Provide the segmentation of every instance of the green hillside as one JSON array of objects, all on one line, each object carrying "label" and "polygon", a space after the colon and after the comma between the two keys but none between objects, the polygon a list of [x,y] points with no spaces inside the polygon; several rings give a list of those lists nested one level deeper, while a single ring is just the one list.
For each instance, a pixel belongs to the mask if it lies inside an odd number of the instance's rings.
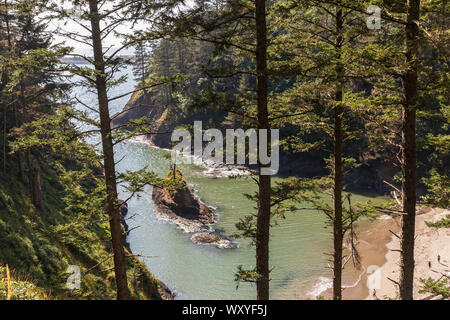
[{"label": "green hillside", "polygon": [[[113,265],[107,220],[102,210],[95,210],[96,204],[92,203],[93,207],[92,211],[80,211],[72,205],[70,208],[67,203],[78,196],[78,203],[82,202],[82,196],[91,193],[99,186],[94,183],[95,177],[86,177],[87,184],[71,189],[61,176],[65,170],[58,172],[51,166],[40,159],[41,185],[43,203],[42,209],[38,210],[31,201],[28,189],[28,184],[17,177],[17,162],[7,161],[6,174],[0,174],[0,257],[0,265],[9,265],[19,279],[26,279],[26,281],[13,282],[13,296],[19,298],[43,298],[43,294],[14,294],[27,286],[35,288],[35,292],[43,292],[57,299],[115,299],[115,287]],[[137,299],[159,299],[158,282],[134,255],[128,258],[128,272],[130,287],[133,297]],[[67,289],[66,282],[69,276],[66,272],[69,265],[78,265],[82,274],[81,289],[72,291]],[[6,273],[2,271],[0,275],[0,299],[5,298],[4,292]],[[71,170],[71,175],[84,174],[81,170]],[[86,220],[95,216],[95,220]]]}]

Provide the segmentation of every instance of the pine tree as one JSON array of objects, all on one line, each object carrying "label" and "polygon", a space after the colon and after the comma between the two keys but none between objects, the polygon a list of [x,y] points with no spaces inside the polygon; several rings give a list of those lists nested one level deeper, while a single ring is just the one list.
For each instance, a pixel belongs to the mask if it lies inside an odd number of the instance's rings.
[{"label": "pine tree", "polygon": [[[445,10],[445,1],[427,1],[411,0],[404,3],[397,3],[393,1],[372,3],[379,6],[383,22],[381,28],[373,39],[373,44],[366,46],[365,63],[372,66],[373,75],[370,81],[373,87],[371,100],[380,113],[378,132],[384,133],[384,148],[389,144],[399,151],[400,155],[395,161],[401,168],[401,205],[402,209],[401,262],[400,293],[400,298],[406,300],[413,299],[414,275],[414,248],[418,174],[418,157],[417,148],[431,145],[418,139],[418,129],[422,131],[420,135],[434,135],[427,131],[434,127],[433,122],[442,121],[446,117],[442,111],[449,104],[443,100],[441,94],[445,92],[447,77],[442,74],[448,71],[448,60],[445,53],[446,41],[441,29]],[[343,1],[343,6],[365,13],[367,7],[365,1]],[[434,157],[438,158],[442,157],[437,147]]]},{"label": "pine tree", "polygon": [[[109,89],[125,81],[127,77],[115,77],[116,73],[127,65],[128,61],[120,56],[122,50],[134,47],[145,40],[138,35],[121,34],[117,29],[120,25],[137,19],[134,13],[133,6],[137,1],[112,1],[103,7],[103,1],[96,0],[72,1],[73,7],[68,10],[56,2],[47,5],[48,10],[54,13],[57,19],[64,21],[70,19],[83,27],[86,33],[80,33],[62,29],[59,32],[61,36],[91,47],[92,55],[73,52],[68,54],[82,59],[89,64],[81,66],[77,65],[66,66],[66,70],[83,79],[76,84],[82,84],[90,89],[94,89],[97,95],[97,104],[92,106],[76,98],[79,103],[86,109],[94,112],[97,117],[93,117],[85,112],[78,113],[75,118],[95,128],[80,134],[86,135],[100,133],[101,139],[104,175],[106,190],[105,208],[109,218],[117,294],[117,298],[121,300],[127,300],[131,298],[128,286],[127,271],[127,258],[125,250],[120,208],[124,203],[118,200],[117,186],[119,180],[131,195],[123,201],[127,203],[134,195],[143,191],[145,186],[152,184],[162,184],[161,180],[145,169],[117,174],[115,169],[114,146],[130,138],[142,135],[148,135],[151,131],[146,119],[135,119],[120,127],[112,127],[109,103],[114,100],[153,87],[159,86],[168,82],[159,80],[118,96],[111,96]],[[111,51],[104,47],[105,40],[112,35],[123,38],[123,44]]]},{"label": "pine tree", "polygon": [[102,34],[100,24],[101,16],[99,12],[97,0],[89,0],[89,12],[91,28],[92,45],[94,54],[95,78],[95,84],[97,91],[98,103],[104,162],[104,167],[107,197],[107,210],[109,214],[112,243],[114,255],[114,265],[116,278],[117,296],[118,300],[130,300],[130,295],[128,284],[126,270],[126,259],[123,245],[121,217],[117,192],[117,187],[114,156],[113,143],[111,133],[111,120],[109,112],[106,74],[102,38]]},{"label": "pine tree", "polygon": [[[221,110],[241,116],[248,125],[255,126],[260,130],[270,130],[268,100],[267,43],[266,1],[260,0],[253,2],[239,0],[223,1],[219,6],[217,1],[198,1],[188,10],[166,13],[160,26],[165,34],[171,35],[175,39],[182,38],[214,44],[216,49],[208,67],[208,75],[212,81],[205,84],[195,101],[200,104],[205,105],[212,102]],[[266,165],[259,162],[257,209],[257,214],[249,218],[251,224],[250,228],[256,228],[256,232],[250,232],[256,248],[256,270],[243,270],[241,266],[237,275],[237,280],[256,282],[257,292],[257,299],[264,300],[269,299],[269,248],[271,205],[271,177],[260,173]],[[245,92],[237,92],[237,100],[232,92],[226,92],[222,84],[242,74],[250,75],[254,79],[255,85],[254,95],[249,94],[251,88],[245,88]],[[257,218],[254,226],[253,218]]]},{"label": "pine tree", "polygon": [[147,65],[148,59],[149,61],[149,56],[148,49],[145,43],[140,42],[135,48],[135,57],[133,63],[133,68],[135,79],[135,80],[139,82],[139,86],[144,87],[143,92],[146,93],[145,84],[145,82],[148,76]]},{"label": "pine tree", "polygon": [[[15,137],[15,132],[19,131],[22,124],[31,122],[42,113],[50,112],[54,104],[48,97],[52,94],[56,95],[60,86],[54,72],[56,58],[65,50],[57,47],[50,48],[51,37],[45,32],[46,24],[39,16],[40,8],[35,5],[35,1],[25,0],[21,1],[4,1],[2,15],[6,25],[4,55],[6,61],[2,76],[4,82],[3,93],[6,103],[4,107],[4,119],[3,123],[4,131],[4,168],[6,168],[6,145],[8,133]],[[15,152],[18,165],[18,178],[24,180],[24,168],[26,163],[30,195],[36,208],[42,208],[42,198],[40,181],[39,154],[31,148]],[[8,125],[7,111],[11,110],[12,118]],[[24,153],[26,160],[24,164],[23,157]],[[49,70],[44,70],[45,66]]]},{"label": "pine tree", "polygon": [[[126,269],[126,258],[123,240],[120,207],[117,191],[117,178],[115,168],[113,134],[111,127],[111,119],[109,111],[109,103],[111,99],[108,95],[109,77],[122,67],[124,62],[116,56],[118,51],[106,57],[103,47],[105,36],[114,31],[120,21],[124,21],[124,17],[117,18],[115,6],[104,9],[104,13],[99,11],[99,0],[73,1],[73,8],[69,10],[63,9],[59,3],[48,4],[49,9],[56,13],[59,19],[75,19],[87,29],[88,35],[61,30],[61,35],[91,47],[94,56],[80,56],[93,65],[93,69],[73,67],[69,70],[87,80],[88,85],[96,88],[98,107],[86,106],[90,109],[95,110],[100,118],[94,120],[87,117],[83,119],[91,124],[98,123],[101,136],[103,156],[104,176],[106,188],[106,211],[109,217],[116,286],[118,299],[123,300],[130,299]],[[110,25],[105,28],[101,28],[100,24],[117,19]]]},{"label": "pine tree", "polygon": [[[280,119],[279,125],[289,124],[298,126],[298,137],[288,137],[286,144],[303,152],[319,149],[327,152],[330,175],[317,181],[317,186],[321,186],[323,193],[332,195],[333,207],[329,207],[326,203],[317,200],[313,197],[309,202],[327,215],[333,228],[333,299],[338,300],[342,299],[342,269],[351,256],[355,264],[359,266],[358,255],[352,240],[350,256],[344,257],[343,243],[346,235],[354,240],[354,222],[367,211],[351,206],[350,196],[343,193],[345,173],[355,167],[355,160],[350,156],[344,156],[345,149],[344,141],[355,141],[358,133],[361,129],[357,119],[365,113],[363,91],[364,70],[359,67],[358,52],[363,46],[359,40],[366,30],[362,24],[358,12],[322,1],[312,3],[305,1],[285,1],[276,5],[273,15],[275,30],[280,36],[274,40],[275,44],[271,53],[273,71],[288,77],[296,77],[294,85],[286,89],[275,104],[278,112],[293,115]],[[344,208],[344,201],[348,201],[348,205]]]},{"label": "pine tree", "polygon": [[419,52],[419,27],[416,23],[420,17],[420,0],[408,0],[406,8],[406,18],[405,33],[406,37],[405,50],[406,70],[402,77],[403,83],[404,101],[402,105],[402,206],[405,214],[402,221],[401,260],[400,295],[402,300],[413,300],[414,273],[414,257],[416,202],[416,185],[417,181],[416,166],[416,109],[418,90],[418,65],[417,61]]},{"label": "pine tree", "polygon": [[[260,170],[265,166],[259,162],[259,181],[257,225],[256,244],[256,272],[260,275],[256,281],[257,289],[257,300],[269,300],[269,241],[271,208],[271,179],[270,175],[263,175]],[[264,0],[255,0],[256,30],[256,63],[257,85],[257,118],[259,130],[269,130],[268,91],[267,52],[266,4]],[[269,154],[269,150],[264,150],[265,154]]]}]

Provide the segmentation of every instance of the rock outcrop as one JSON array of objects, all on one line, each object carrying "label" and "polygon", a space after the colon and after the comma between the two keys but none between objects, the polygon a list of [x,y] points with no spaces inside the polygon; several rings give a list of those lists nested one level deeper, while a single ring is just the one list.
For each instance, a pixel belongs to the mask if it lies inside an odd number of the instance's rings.
[{"label": "rock outcrop", "polygon": [[[112,122],[113,126],[122,126],[126,129],[133,130],[133,125],[129,124],[130,121],[143,117],[147,118],[150,125],[149,132],[159,134],[149,134],[145,137],[146,141],[152,145],[163,148],[171,148],[171,132],[177,127],[184,125],[191,125],[196,121],[200,120],[207,123],[212,119],[223,119],[223,113],[213,109],[201,112],[192,111],[187,115],[180,114],[175,106],[163,105],[156,95],[149,92],[144,94],[137,92],[131,98],[121,113],[115,115]],[[349,189],[371,191],[382,194],[388,194],[391,188],[382,181],[396,185],[393,178],[398,170],[389,164],[389,153],[371,154],[367,151],[362,154],[355,154],[354,157],[359,157],[362,165],[350,171],[345,178],[345,183]],[[280,163],[279,176],[297,176],[309,178],[328,175],[328,170],[322,154],[317,152],[295,153],[280,150]],[[244,175],[245,170],[236,170],[236,167],[228,168],[214,164],[208,164],[205,175],[212,178],[239,175]],[[292,133],[284,128],[280,128],[280,138]],[[419,188],[419,194],[424,194]]]},{"label": "rock outcrop", "polygon": [[173,171],[170,171],[166,178],[167,185],[163,187],[154,187],[152,197],[156,207],[157,215],[159,219],[171,222],[177,225],[185,231],[193,234],[190,240],[196,244],[202,244],[216,246],[220,248],[230,248],[235,246],[231,241],[223,238],[212,230],[211,226],[215,221],[215,215],[214,210],[201,202],[199,198],[195,196],[193,190],[186,183],[181,173],[177,170],[174,177]]},{"label": "rock outcrop", "polygon": [[191,236],[191,241],[197,244],[212,245],[221,248],[231,248],[236,246],[229,240],[221,238],[217,233],[209,232],[203,232],[201,233],[196,233]]},{"label": "rock outcrop", "polygon": [[187,232],[198,232],[210,230],[210,226],[215,220],[215,215],[214,211],[199,200],[194,194],[192,189],[186,183],[180,172],[177,169],[175,179],[171,170],[166,178],[168,182],[173,180],[173,183],[165,187],[154,187],[152,197],[157,209],[158,218],[170,221],[176,224]]},{"label": "rock outcrop", "polygon": [[122,111],[114,116],[112,123],[113,127],[122,126],[128,130],[133,130],[134,126],[128,122],[144,117],[147,118],[149,123],[151,124],[149,128],[151,132],[160,132],[160,134],[150,135],[146,136],[146,140],[153,145],[166,148],[170,147],[171,136],[170,132],[175,128],[175,124],[170,125],[166,118],[169,111],[167,107],[161,106],[156,102],[154,97],[149,93],[144,94],[141,92],[135,92],[132,96]]}]

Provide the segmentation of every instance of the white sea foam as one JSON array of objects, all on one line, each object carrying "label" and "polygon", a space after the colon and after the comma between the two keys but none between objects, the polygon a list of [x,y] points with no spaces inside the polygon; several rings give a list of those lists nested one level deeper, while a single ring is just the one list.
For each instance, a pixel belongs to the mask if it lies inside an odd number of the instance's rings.
[{"label": "white sea foam", "polygon": [[195,165],[200,166],[205,168],[206,170],[203,171],[203,175],[212,178],[232,177],[241,176],[248,176],[252,174],[252,171],[242,165],[232,165],[214,161],[210,159],[203,160],[200,158],[192,154],[182,154],[179,152],[170,149],[158,147],[150,144],[146,138],[142,136],[138,136],[131,139],[129,141],[136,143],[148,145],[153,148],[158,149],[169,152],[175,152],[185,158],[189,159]]},{"label": "white sea foam", "polygon": [[357,286],[360,282],[362,278],[362,275],[367,271],[365,270],[367,269],[363,268],[364,270],[359,274],[358,278],[353,284],[349,285],[343,285],[342,288],[352,288]]},{"label": "white sea foam", "polygon": [[307,293],[310,297],[315,298],[320,295],[327,290],[331,288],[332,288],[333,282],[334,281],[330,278],[326,277],[319,277],[318,279],[311,290]]},{"label": "white sea foam", "polygon": [[[333,282],[332,278],[326,277],[319,277],[316,281],[314,285],[311,290],[307,292],[307,295],[314,299],[321,295],[321,294],[327,290],[332,288],[333,286]],[[364,267],[364,270],[360,273],[358,278],[354,283],[346,285],[343,285],[342,288],[352,288],[357,286],[360,282],[362,278],[362,276],[365,272],[366,270]]]}]

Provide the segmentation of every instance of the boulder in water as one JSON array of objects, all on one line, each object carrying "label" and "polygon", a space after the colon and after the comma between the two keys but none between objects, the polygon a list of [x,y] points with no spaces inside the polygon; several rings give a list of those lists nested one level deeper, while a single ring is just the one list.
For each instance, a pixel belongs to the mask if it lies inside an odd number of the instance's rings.
[{"label": "boulder in water", "polygon": [[192,189],[186,183],[180,171],[176,170],[175,177],[173,171],[170,171],[166,178],[167,182],[173,182],[164,187],[153,187],[152,198],[157,208],[157,213],[159,218],[170,221],[175,223],[188,232],[196,232],[208,230],[215,219],[215,214],[213,210],[201,202],[194,194]]},{"label": "boulder in water", "polygon": [[156,206],[158,218],[174,223],[187,232],[197,232],[191,236],[191,241],[197,244],[213,245],[222,248],[230,248],[234,246],[230,240],[223,239],[216,233],[212,232],[211,226],[215,221],[215,214],[213,210],[201,202],[194,194],[193,190],[186,183],[180,171],[176,170],[175,173],[171,170],[166,178],[167,186],[161,187],[154,187],[152,195],[153,200]]},{"label": "boulder in water", "polygon": [[192,235],[190,240],[196,244],[214,245],[220,248],[229,248],[233,247],[232,241],[221,238],[218,234],[211,232],[203,232],[201,233],[197,233]]}]

